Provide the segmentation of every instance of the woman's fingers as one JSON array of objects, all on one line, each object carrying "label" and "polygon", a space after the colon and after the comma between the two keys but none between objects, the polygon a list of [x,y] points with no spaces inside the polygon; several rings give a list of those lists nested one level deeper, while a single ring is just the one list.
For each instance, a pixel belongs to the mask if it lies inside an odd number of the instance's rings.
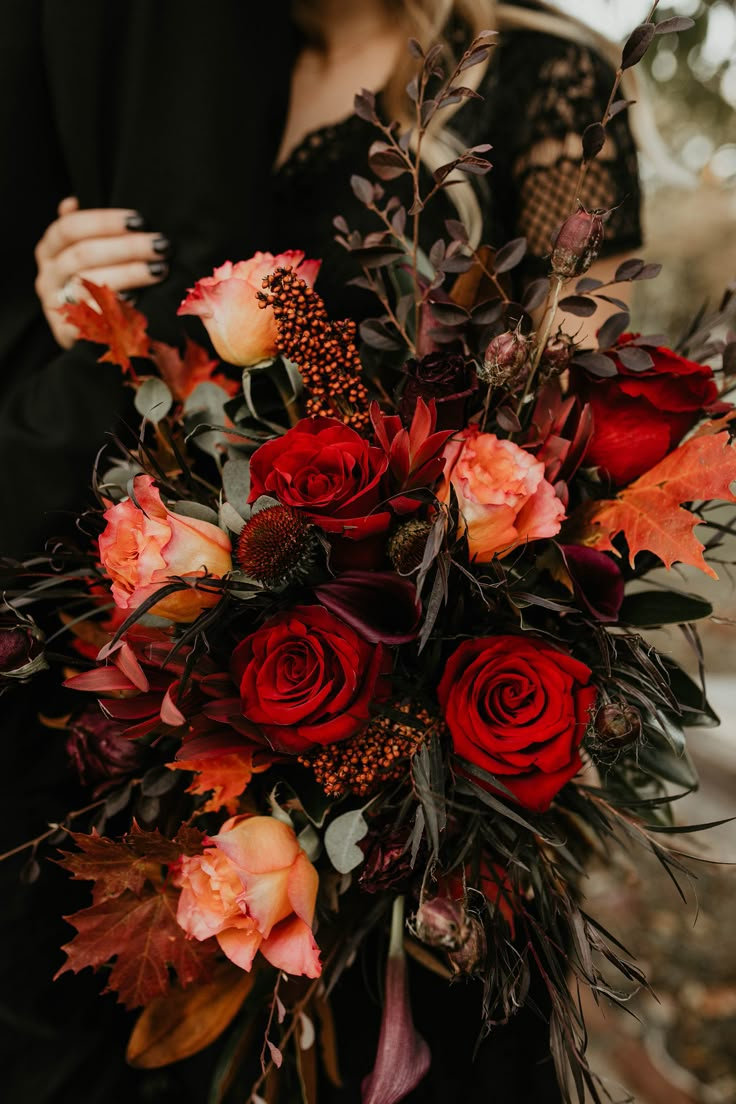
[{"label": "woman's fingers", "polygon": [[58,253],[51,262],[54,278],[61,284],[74,275],[86,275],[93,269],[105,269],[128,265],[132,262],[139,262],[139,271],[148,261],[159,266],[169,249],[169,242],[164,236],[145,233],[128,233],[114,237],[90,238],[76,241]]},{"label": "woman's fingers", "polygon": [[94,238],[108,238],[128,234],[131,230],[137,231],[142,229],[143,219],[138,213],[130,209],[108,208],[110,209],[74,209],[60,215],[47,229],[36,247],[36,259],[39,264],[43,261],[53,259],[65,249],[85,239]]},{"label": "woman's fingers", "polygon": [[167,263],[160,259],[148,262],[135,261],[127,263],[84,269],[74,274],[73,281],[76,277],[85,279],[97,285],[105,285],[115,291],[126,291],[154,285],[164,278],[168,271]]}]

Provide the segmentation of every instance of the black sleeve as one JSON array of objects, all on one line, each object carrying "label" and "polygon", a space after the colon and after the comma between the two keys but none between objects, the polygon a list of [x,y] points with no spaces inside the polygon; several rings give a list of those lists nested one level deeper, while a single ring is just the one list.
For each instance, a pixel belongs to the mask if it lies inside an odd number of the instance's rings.
[{"label": "black sleeve", "polygon": [[[549,254],[551,238],[560,224],[572,210],[581,155],[581,135],[588,125],[601,120],[613,85],[614,74],[607,62],[589,48],[554,36],[528,32],[507,32],[501,43],[489,93],[486,126],[490,132],[485,140],[493,142],[493,190],[505,237],[526,235],[531,253],[539,258]],[[580,197],[587,209],[604,208],[613,211],[607,223],[603,255],[637,249],[641,244],[640,189],[636,148],[624,110],[608,124],[606,145],[589,167]]]}]

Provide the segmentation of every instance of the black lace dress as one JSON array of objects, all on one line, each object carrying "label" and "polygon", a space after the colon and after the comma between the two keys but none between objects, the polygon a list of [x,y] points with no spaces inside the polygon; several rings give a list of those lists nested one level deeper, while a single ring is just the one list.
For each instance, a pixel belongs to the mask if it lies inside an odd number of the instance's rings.
[{"label": "black lace dress", "polygon": [[[505,33],[493,54],[480,88],[484,102],[470,101],[452,118],[451,127],[468,145],[491,143],[492,172],[477,185],[483,218],[483,242],[497,247],[514,237],[527,236],[529,253],[521,278],[545,274],[551,238],[572,207],[581,151],[580,136],[587,125],[601,119],[613,82],[612,68],[589,49],[547,34],[520,31]],[[301,248],[310,256],[324,259],[318,287],[333,315],[362,313],[375,309],[367,295],[344,286],[357,271],[349,255],[333,239],[332,217],[341,213],[352,227],[364,232],[379,228],[355,198],[349,183],[353,173],[369,176],[366,151],[378,132],[355,115],[310,133],[274,174],[272,195],[274,214],[270,250]],[[636,150],[624,112],[612,119],[605,147],[589,169],[581,197],[586,207],[611,209],[602,255],[625,252],[641,246],[640,197]],[[422,234],[427,248],[443,231],[443,219],[457,215],[445,194],[425,211]]]}]

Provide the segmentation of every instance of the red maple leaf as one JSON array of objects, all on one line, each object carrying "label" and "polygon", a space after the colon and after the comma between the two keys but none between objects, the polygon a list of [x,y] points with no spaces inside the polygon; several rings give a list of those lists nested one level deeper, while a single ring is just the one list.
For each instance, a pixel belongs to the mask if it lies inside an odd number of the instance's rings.
[{"label": "red maple leaf", "polygon": [[162,342],[153,342],[153,359],[163,380],[167,385],[177,401],[184,402],[200,383],[212,381],[218,384],[232,396],[238,393],[241,385],[239,381],[230,379],[221,372],[216,372],[220,362],[212,358],[205,349],[187,337],[183,358],[175,347]]},{"label": "red maple leaf", "polygon": [[214,940],[199,941],[189,940],[176,920],[178,894],[167,887],[151,888],[140,897],[127,890],[118,896],[100,901],[65,918],[77,929],[77,935],[63,949],[67,954],[67,961],[55,976],[71,971],[75,973],[88,966],[96,969],[114,960],[106,991],[115,991],[123,1004],[129,1008],[137,1007],[169,992],[171,985],[169,968],[175,972],[182,987],[210,977],[213,956],[217,949]]},{"label": "red maple leaf", "polygon": [[693,530],[701,520],[696,514],[682,507],[683,503],[705,500],[736,501],[729,487],[736,478],[736,449],[730,445],[728,432],[722,432],[715,435],[695,436],[687,441],[620,493],[617,499],[597,502],[587,516],[587,526],[583,541],[601,551],[616,551],[611,541],[620,532],[626,537],[632,567],[638,551],[648,550],[659,557],[668,569],[675,561],[693,565],[716,579],[716,574],[702,557],[704,546],[696,538]]},{"label": "red maple leaf", "polygon": [[147,357],[150,352],[150,340],[147,334],[147,319],[144,315],[106,286],[99,286],[83,278],[81,282],[99,308],[95,308],[86,302],[66,304],[59,308],[65,320],[77,328],[80,338],[91,342],[108,346],[107,351],[100,357],[98,362],[108,362],[120,365],[124,370],[134,375],[130,357]]}]

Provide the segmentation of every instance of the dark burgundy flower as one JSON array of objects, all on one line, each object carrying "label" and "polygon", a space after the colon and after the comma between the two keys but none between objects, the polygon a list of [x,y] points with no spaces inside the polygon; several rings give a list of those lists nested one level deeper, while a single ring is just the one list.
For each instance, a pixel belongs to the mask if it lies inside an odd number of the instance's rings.
[{"label": "dark burgundy flower", "polygon": [[478,384],[474,367],[462,355],[443,352],[433,352],[421,358],[409,360],[403,369],[407,377],[400,401],[400,413],[405,422],[410,421],[419,398],[428,402],[433,398],[437,406],[437,429],[461,429],[465,423],[464,415],[467,398],[477,390]]},{"label": "dark burgundy flower", "polygon": [[376,828],[360,843],[366,855],[361,871],[359,882],[362,890],[371,893],[382,892],[391,889],[401,892],[401,887],[411,879],[413,872],[411,862],[411,849],[407,844],[406,830],[396,830],[385,832]]},{"label": "dark burgundy flower", "polygon": [[320,603],[358,632],[365,639],[372,643],[398,644],[408,642],[416,637],[421,613],[421,604],[418,599],[414,583],[394,572],[350,571],[314,588]]},{"label": "dark burgundy flower", "polygon": [[624,581],[619,567],[609,555],[581,545],[561,545],[560,548],[577,598],[584,608],[597,620],[604,622],[613,622],[617,620],[624,595]]},{"label": "dark burgundy flower", "polygon": [[507,331],[494,337],[490,342],[486,350],[482,367],[479,371],[483,380],[493,387],[506,387],[512,389],[523,381],[532,341],[518,331]]},{"label": "dark burgundy flower", "polygon": [[99,708],[89,707],[71,724],[66,750],[76,769],[83,784],[96,787],[96,792],[101,792],[117,781],[123,780],[134,773],[142,761],[144,752],[140,745],[126,734],[129,726],[106,717]]},{"label": "dark burgundy flower", "polygon": [[0,622],[0,683],[8,678],[23,681],[38,671],[46,668],[47,664],[44,655],[44,636],[32,620],[22,618],[18,615],[12,613],[4,616]]}]

